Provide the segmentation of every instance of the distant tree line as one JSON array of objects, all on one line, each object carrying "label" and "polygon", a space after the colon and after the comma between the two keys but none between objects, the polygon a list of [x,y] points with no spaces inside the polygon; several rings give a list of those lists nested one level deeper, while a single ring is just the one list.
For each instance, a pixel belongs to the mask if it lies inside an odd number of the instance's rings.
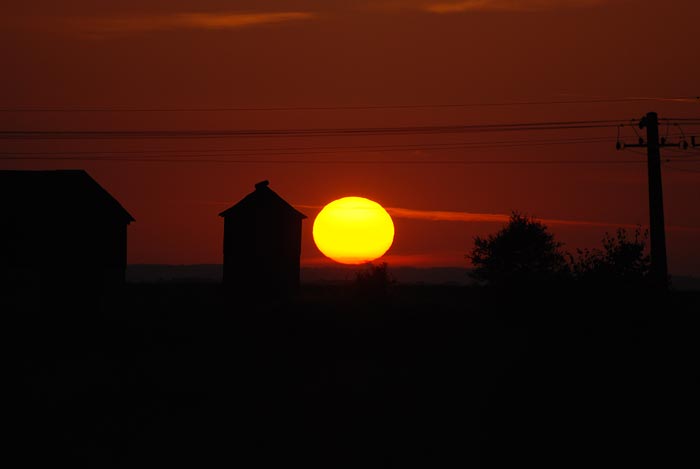
[{"label": "distant tree line", "polygon": [[631,233],[621,227],[613,235],[606,233],[602,241],[602,247],[593,249],[577,249],[575,254],[564,251],[562,243],[557,241],[554,236],[542,222],[518,212],[513,212],[507,224],[497,232],[484,237],[476,236],[472,250],[466,256],[473,264],[472,276],[479,284],[500,287],[530,286],[577,281],[590,286],[606,288],[643,287],[649,284],[650,258],[646,251],[648,232],[637,228]]}]

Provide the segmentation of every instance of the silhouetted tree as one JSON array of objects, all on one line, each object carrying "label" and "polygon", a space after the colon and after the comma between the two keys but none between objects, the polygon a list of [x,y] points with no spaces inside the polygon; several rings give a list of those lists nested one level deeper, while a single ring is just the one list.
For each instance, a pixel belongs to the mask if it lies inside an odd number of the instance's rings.
[{"label": "silhouetted tree", "polygon": [[650,258],[646,251],[648,236],[648,231],[643,231],[639,228],[635,228],[632,239],[624,228],[619,228],[614,237],[607,232],[602,241],[603,249],[583,250],[577,250],[578,258],[571,261],[572,270],[576,278],[582,281],[617,287],[622,285],[631,286],[641,286],[647,282],[650,269]]},{"label": "silhouetted tree", "polygon": [[484,238],[477,236],[474,240],[474,247],[466,257],[472,262],[474,269],[471,275],[478,281],[494,286],[507,286],[530,285],[562,277],[569,272],[565,254],[561,250],[562,243],[557,242],[544,224],[528,216],[513,211],[507,224],[499,231]]},{"label": "silhouetted tree", "polygon": [[365,268],[356,272],[356,276],[354,284],[354,289],[357,296],[363,298],[379,299],[384,298],[388,295],[390,287],[395,283],[395,279],[391,276],[388,270],[388,264],[384,262],[378,265],[375,265],[371,263],[367,264]]}]

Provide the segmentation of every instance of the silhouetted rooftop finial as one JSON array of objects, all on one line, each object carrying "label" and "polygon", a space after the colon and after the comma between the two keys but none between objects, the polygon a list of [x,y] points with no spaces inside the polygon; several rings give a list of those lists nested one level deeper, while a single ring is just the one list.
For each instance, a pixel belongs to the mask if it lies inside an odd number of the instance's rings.
[{"label": "silhouetted rooftop finial", "polygon": [[256,190],[260,190],[268,187],[269,185],[269,180],[265,180],[255,184],[255,188]]}]

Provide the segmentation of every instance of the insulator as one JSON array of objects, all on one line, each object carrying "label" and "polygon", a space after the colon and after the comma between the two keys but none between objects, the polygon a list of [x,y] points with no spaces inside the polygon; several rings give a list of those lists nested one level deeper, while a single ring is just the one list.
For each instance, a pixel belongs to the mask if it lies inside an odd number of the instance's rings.
[{"label": "insulator", "polygon": [[638,141],[639,143],[639,145],[644,145],[644,141],[643,138],[640,137]]},{"label": "insulator", "polygon": [[685,140],[684,140],[680,142],[680,148],[683,150],[687,150],[689,145],[687,144],[689,143]]},{"label": "insulator", "polygon": [[616,144],[616,150],[618,150],[618,151],[622,149],[622,144],[619,140]]}]

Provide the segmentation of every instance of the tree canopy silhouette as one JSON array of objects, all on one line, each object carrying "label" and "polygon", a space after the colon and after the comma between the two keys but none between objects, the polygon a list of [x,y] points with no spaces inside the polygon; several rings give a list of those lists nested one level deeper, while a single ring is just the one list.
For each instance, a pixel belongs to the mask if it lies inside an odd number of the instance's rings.
[{"label": "tree canopy silhouette", "polygon": [[499,231],[484,238],[477,236],[474,240],[474,248],[465,256],[472,262],[474,269],[471,276],[480,282],[495,286],[513,286],[536,283],[557,278],[568,272],[568,267],[565,254],[561,250],[562,243],[557,242],[544,224],[528,216],[513,211],[507,224]]},{"label": "tree canopy silhouette", "polygon": [[645,284],[648,279],[651,263],[650,258],[646,251],[648,236],[648,231],[643,231],[639,228],[635,229],[632,237],[625,229],[619,228],[614,236],[606,233],[602,241],[603,249],[583,250],[578,250],[578,258],[572,261],[572,271],[577,279],[587,282],[611,286],[639,286]]}]

